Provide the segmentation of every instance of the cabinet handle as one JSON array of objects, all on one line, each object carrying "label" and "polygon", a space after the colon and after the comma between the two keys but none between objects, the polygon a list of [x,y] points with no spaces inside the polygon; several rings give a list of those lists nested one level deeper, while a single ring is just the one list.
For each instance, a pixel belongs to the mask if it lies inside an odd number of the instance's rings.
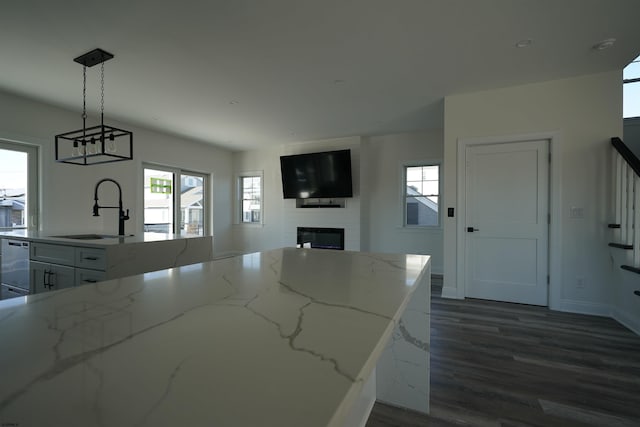
[{"label": "cabinet handle", "polygon": [[43,272],[43,286],[49,288],[50,290],[52,286],[50,283],[50,277],[51,273],[50,271],[45,269]]},{"label": "cabinet handle", "polygon": [[99,259],[98,257],[84,257],[85,260],[95,261]]},{"label": "cabinet handle", "polygon": [[84,279],[83,282],[90,283],[97,283],[98,281],[94,279]]}]

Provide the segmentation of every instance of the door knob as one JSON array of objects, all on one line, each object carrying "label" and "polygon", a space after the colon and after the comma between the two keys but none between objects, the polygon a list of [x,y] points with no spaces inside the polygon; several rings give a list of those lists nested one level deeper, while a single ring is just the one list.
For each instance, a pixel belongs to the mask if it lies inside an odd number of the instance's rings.
[{"label": "door knob", "polygon": [[479,231],[479,229],[472,227],[467,227],[467,232],[472,232]]}]

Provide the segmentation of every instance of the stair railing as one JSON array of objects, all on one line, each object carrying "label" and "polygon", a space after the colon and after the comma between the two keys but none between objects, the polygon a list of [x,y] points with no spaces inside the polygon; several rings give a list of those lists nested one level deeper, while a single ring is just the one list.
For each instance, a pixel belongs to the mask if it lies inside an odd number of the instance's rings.
[{"label": "stair railing", "polygon": [[623,142],[620,138],[615,137],[610,140],[614,148],[613,165],[615,188],[615,223],[609,224],[609,228],[618,229],[617,236],[618,242],[611,242],[609,246],[625,250],[632,250],[631,265],[622,265],[621,268],[640,274],[640,160]]}]

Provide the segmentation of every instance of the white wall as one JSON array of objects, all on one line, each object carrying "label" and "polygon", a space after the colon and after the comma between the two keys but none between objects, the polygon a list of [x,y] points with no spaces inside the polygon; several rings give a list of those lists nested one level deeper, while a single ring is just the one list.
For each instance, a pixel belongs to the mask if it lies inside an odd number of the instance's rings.
[{"label": "white wall", "polygon": [[368,240],[366,250],[374,252],[432,254],[432,272],[438,274],[443,273],[443,227],[422,229],[412,228],[403,228],[403,204],[402,194],[403,188],[402,173],[404,164],[419,161],[428,161],[443,162],[443,131],[440,129],[427,132],[389,135],[363,138],[363,152],[367,153],[367,167],[362,171],[363,181],[368,183],[367,194],[368,194],[367,207],[362,210],[369,217],[362,223]]},{"label": "white wall", "polygon": [[[0,138],[40,146],[41,182],[40,228],[47,232],[106,232],[113,233],[117,231],[117,211],[102,211],[100,217],[92,217],[94,186],[99,179],[107,177],[117,180],[123,188],[123,203],[125,208],[129,208],[131,219],[125,223],[127,233],[138,233],[142,231],[142,162],[151,162],[203,172],[213,176],[212,188],[214,249],[217,253],[231,249],[231,162],[232,152],[214,146],[148,130],[127,124],[110,121],[107,107],[105,123],[133,131],[134,151],[134,160],[88,167],[56,163],[54,159],[54,138],[56,134],[81,128],[82,124],[80,114],[0,91]],[[108,203],[110,195],[117,201],[115,186],[111,189],[106,185],[100,189],[101,202]],[[95,124],[90,117],[89,124]]]},{"label": "white wall", "polygon": [[[286,246],[295,246],[297,238],[297,227],[332,227],[345,229],[345,250],[360,250],[361,229],[360,222],[360,179],[359,175],[360,163],[360,137],[352,137],[284,145],[273,149],[234,153],[234,176],[244,172],[261,171],[264,175],[264,225],[238,224],[234,224],[234,244],[237,251],[250,252]],[[351,149],[353,183],[354,197],[346,199],[346,208],[296,208],[296,201],[292,199],[283,199],[279,157],[286,155],[335,150],[340,149]],[[236,204],[234,219],[238,217]]]},{"label": "white wall", "polygon": [[[606,225],[610,218],[610,137],[622,135],[622,94],[621,71],[617,71],[560,80],[447,97],[445,101],[444,157],[445,161],[445,196],[444,207],[457,207],[457,141],[461,138],[476,138],[549,132],[557,134],[555,162],[559,162],[559,188],[551,189],[559,198],[558,214],[552,218],[552,226],[559,230],[559,247],[554,248],[561,261],[558,277],[552,278],[551,308],[607,314],[612,294],[611,285],[612,269],[607,246],[609,235]],[[456,275],[456,238],[465,225],[457,223],[456,218],[448,218],[445,222],[444,255],[444,294],[455,295],[463,285]],[[584,208],[584,219],[569,219],[569,209],[573,206]],[[579,290],[576,285],[576,277],[586,277],[585,287]]]},{"label": "white wall", "polygon": [[[360,137],[351,137],[294,144],[289,144],[284,147],[284,155],[298,154],[345,149],[351,149],[353,197],[345,199],[345,208],[296,208],[296,199],[283,200],[282,222],[283,246],[295,246],[297,239],[297,227],[318,227],[345,228],[345,250],[359,251],[361,247],[361,201],[362,193],[360,187],[360,164],[361,142]],[[282,193],[280,183],[280,198]]]},{"label": "white wall", "polygon": [[[233,200],[233,246],[234,250],[247,253],[282,247],[285,245],[282,233],[283,213],[284,205],[282,201],[282,192],[279,157],[283,154],[283,145],[271,149],[236,152],[233,156],[234,187]],[[237,180],[240,173],[260,171],[263,175],[263,183],[262,212],[263,224],[243,224],[239,223],[240,214],[238,200]]]},{"label": "white wall", "polygon": [[[403,163],[424,160],[442,161],[442,129],[429,132],[368,137],[353,137],[285,145],[270,150],[250,151],[234,153],[234,176],[246,172],[262,172],[264,176],[264,225],[234,224],[234,248],[242,252],[250,252],[285,246],[294,246],[296,241],[296,227],[301,226],[335,227],[345,228],[345,249],[378,252],[432,254],[433,272],[442,273],[442,229],[419,230],[402,228],[402,185],[401,176]],[[279,156],[283,155],[351,148],[354,197],[346,199],[346,208],[321,208],[305,209],[295,208],[295,200],[283,200]]]}]

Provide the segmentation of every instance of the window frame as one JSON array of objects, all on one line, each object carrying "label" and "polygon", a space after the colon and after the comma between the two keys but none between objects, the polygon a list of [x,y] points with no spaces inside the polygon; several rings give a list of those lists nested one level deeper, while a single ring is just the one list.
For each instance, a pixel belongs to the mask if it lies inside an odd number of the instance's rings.
[{"label": "window frame", "polygon": [[[626,89],[633,87],[637,89],[640,88],[640,74],[630,78],[624,78],[625,71],[623,68],[623,119],[631,119],[640,117],[640,114],[636,114],[635,116],[627,116],[624,111],[626,106],[625,99],[627,95]],[[640,67],[640,55],[631,61],[625,68],[625,69],[632,64],[638,64],[638,67]]]},{"label": "window frame", "polygon": [[[443,176],[442,159],[428,159],[401,163],[400,171],[400,187],[401,191],[400,195],[401,209],[401,228],[409,230],[427,230],[442,229],[442,210]],[[407,199],[408,197],[406,189],[407,185],[407,169],[414,167],[429,167],[433,166],[438,166],[438,204],[437,224],[433,225],[421,225],[407,224]]]},{"label": "window frame", "polygon": [[173,228],[170,232],[176,235],[181,235],[187,233],[182,231],[182,213],[180,191],[181,180],[182,176],[193,176],[203,178],[203,188],[202,192],[204,201],[202,208],[203,221],[203,230],[202,235],[207,236],[212,234],[211,225],[211,211],[210,174],[202,172],[175,167],[152,163],[142,162],[142,207],[143,211],[142,216],[142,228],[144,231],[145,220],[144,216],[145,212],[145,177],[144,179],[146,169],[158,170],[172,174],[173,178],[172,204],[173,212]]},{"label": "window frame", "polygon": [[[234,223],[243,226],[264,226],[264,175],[263,171],[244,171],[236,175],[236,198],[235,196],[236,210],[235,219]],[[243,178],[260,178],[260,220],[256,222],[245,222],[243,218]]]},{"label": "window frame", "polygon": [[25,216],[26,223],[24,227],[16,228],[0,228],[0,231],[8,231],[25,229],[28,230],[39,230],[40,196],[40,171],[39,166],[40,150],[38,146],[19,142],[12,141],[0,138],[0,149],[22,152],[27,154],[27,196],[26,200],[27,204],[27,212]]}]

